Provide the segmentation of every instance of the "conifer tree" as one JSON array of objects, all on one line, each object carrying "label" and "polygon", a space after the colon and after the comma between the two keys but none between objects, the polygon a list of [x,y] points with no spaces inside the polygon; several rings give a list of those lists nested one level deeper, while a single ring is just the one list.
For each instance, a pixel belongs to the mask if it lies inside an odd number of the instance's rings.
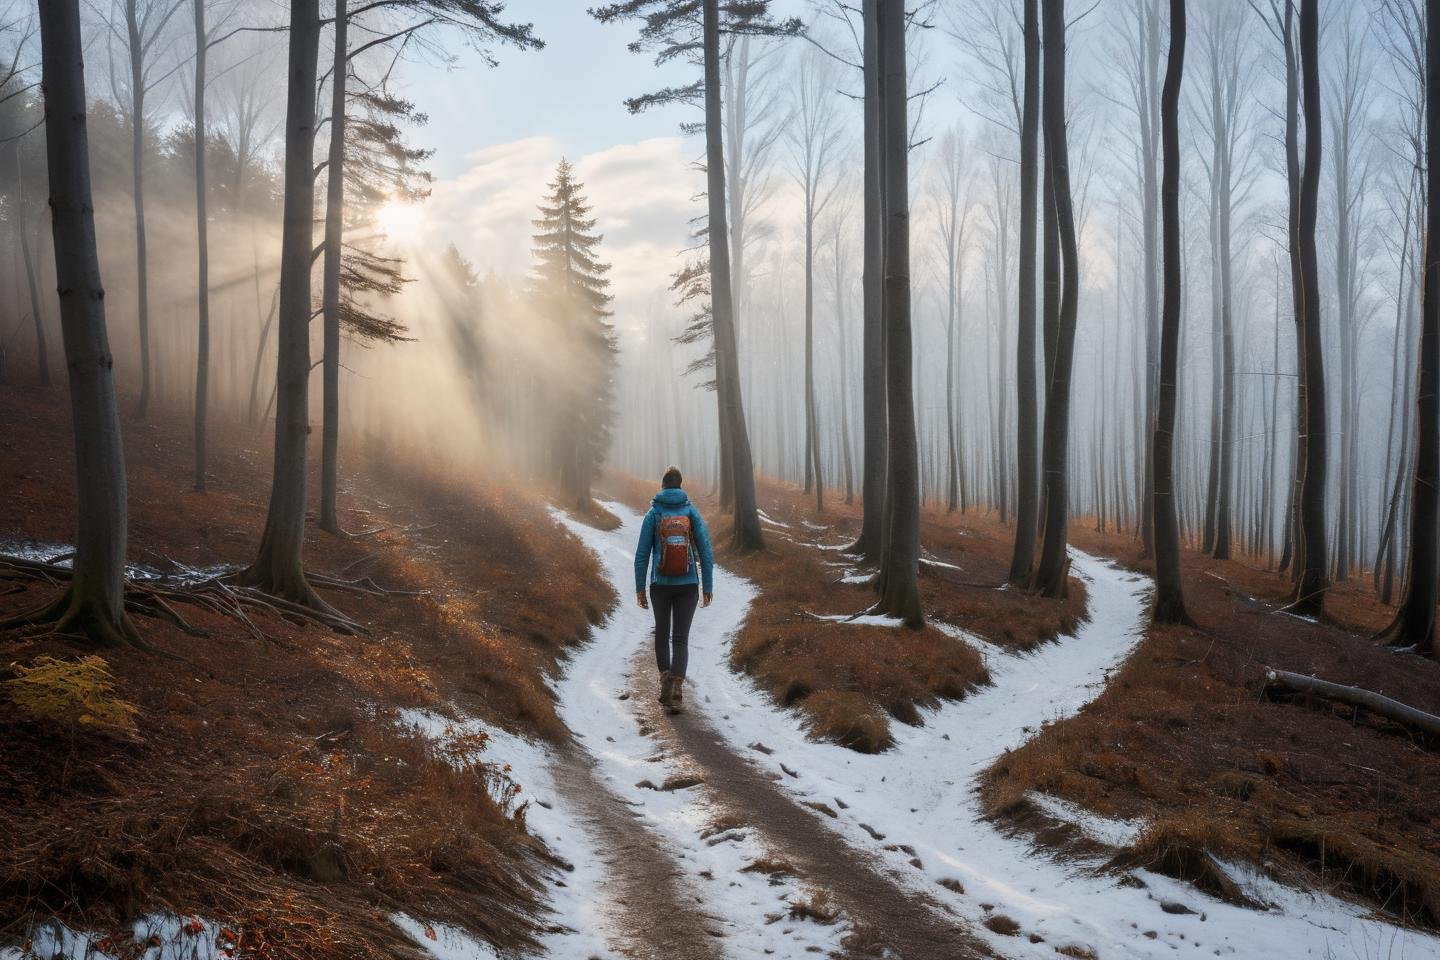
[{"label": "conifer tree", "polygon": [[552,445],[563,494],[581,511],[590,506],[592,481],[608,450],[614,416],[614,375],[617,364],[617,346],[610,321],[609,264],[599,260],[598,249],[604,237],[594,231],[596,222],[570,164],[562,158],[535,220],[533,295],[537,312],[550,331],[558,353],[548,365],[544,402],[552,417]]}]

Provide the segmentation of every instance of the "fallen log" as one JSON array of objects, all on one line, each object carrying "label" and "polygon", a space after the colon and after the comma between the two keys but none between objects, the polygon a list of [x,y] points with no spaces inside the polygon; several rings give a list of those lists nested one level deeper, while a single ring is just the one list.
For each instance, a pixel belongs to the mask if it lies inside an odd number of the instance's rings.
[{"label": "fallen log", "polygon": [[1366,709],[1378,715],[1412,729],[1418,730],[1440,739],[1440,717],[1370,690],[1335,683],[1308,676],[1267,667],[1265,672],[1268,685],[1301,693],[1323,697]]}]

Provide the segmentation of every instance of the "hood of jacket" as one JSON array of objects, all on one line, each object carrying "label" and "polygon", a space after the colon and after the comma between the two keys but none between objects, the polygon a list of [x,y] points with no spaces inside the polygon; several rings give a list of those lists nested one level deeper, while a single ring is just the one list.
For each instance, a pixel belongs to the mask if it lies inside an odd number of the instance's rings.
[{"label": "hood of jacket", "polygon": [[688,496],[681,488],[663,488],[652,498],[652,505],[658,509],[667,509],[674,510],[682,508],[689,504]]}]

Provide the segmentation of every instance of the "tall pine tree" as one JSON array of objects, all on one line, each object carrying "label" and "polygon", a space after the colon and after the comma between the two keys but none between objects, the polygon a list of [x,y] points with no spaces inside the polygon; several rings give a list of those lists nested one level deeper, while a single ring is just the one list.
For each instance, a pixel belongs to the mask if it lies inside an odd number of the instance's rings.
[{"label": "tall pine tree", "polygon": [[570,164],[562,159],[534,223],[533,249],[536,261],[532,292],[537,312],[549,330],[555,353],[544,384],[545,406],[552,418],[552,450],[563,494],[581,511],[590,508],[592,481],[608,452],[614,415],[614,382],[617,347],[610,320],[609,265],[596,256],[603,236],[594,232],[596,222]]}]

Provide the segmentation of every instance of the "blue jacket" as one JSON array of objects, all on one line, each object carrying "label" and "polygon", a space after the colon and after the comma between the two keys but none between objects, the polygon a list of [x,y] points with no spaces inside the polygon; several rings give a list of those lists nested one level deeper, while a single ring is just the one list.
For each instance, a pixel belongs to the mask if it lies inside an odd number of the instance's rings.
[{"label": "blue jacket", "polygon": [[[684,585],[702,582],[704,594],[713,594],[713,557],[711,544],[705,524],[699,512],[690,502],[685,492],[678,488],[666,488],[657,493],[645,517],[640,534],[634,564],[636,592],[645,591],[647,582],[663,585]],[[699,569],[697,577],[696,556],[691,555],[689,571],[683,576],[665,576],[658,573],[657,527],[660,516],[683,516],[690,517],[692,533],[699,557]]]}]

